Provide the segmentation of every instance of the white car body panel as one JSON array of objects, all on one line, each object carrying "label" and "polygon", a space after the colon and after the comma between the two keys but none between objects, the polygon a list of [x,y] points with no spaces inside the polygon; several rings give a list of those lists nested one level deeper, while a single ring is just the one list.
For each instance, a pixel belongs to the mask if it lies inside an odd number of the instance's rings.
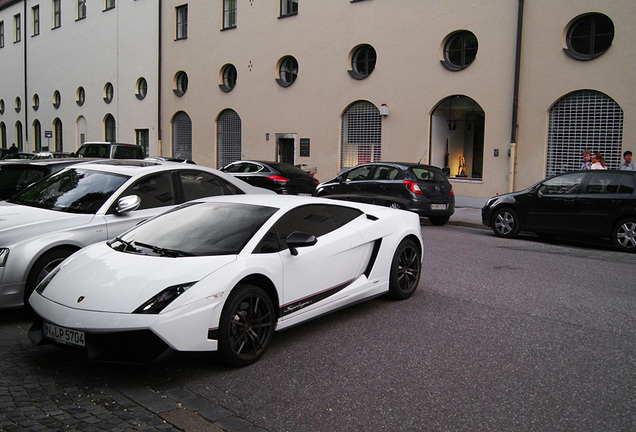
[{"label": "white car body panel", "polygon": [[[337,202],[321,198],[244,195],[240,196],[208,198],[200,201],[222,201],[227,200],[271,206],[280,206],[280,210],[265,223],[237,255],[186,257],[164,257],[133,254],[114,250],[105,243],[95,244],[77,253],[63,263],[42,293],[34,292],[30,299],[31,306],[43,320],[64,327],[92,333],[120,332],[149,329],[171,348],[180,351],[215,351],[219,343],[208,335],[218,329],[224,304],[235,287],[248,277],[269,281],[276,291],[279,316],[274,329],[281,330],[357,302],[385,293],[389,290],[389,276],[394,253],[399,243],[408,236],[416,241],[422,251],[421,230],[418,216],[410,212],[350,202]],[[295,256],[287,249],[272,253],[253,253],[255,247],[280,216],[299,203],[318,203],[360,209],[366,213],[332,232],[319,237],[315,245],[298,248]],[[197,282],[157,314],[130,313],[167,287],[189,282]],[[296,304],[297,308],[285,309]]]},{"label": "white car body panel", "polygon": [[109,214],[109,210],[127,188],[142,176],[166,171],[177,170],[192,170],[209,172],[237,186],[247,194],[256,194],[275,195],[272,191],[254,187],[229,175],[210,168],[173,162],[147,162],[148,167],[138,167],[110,165],[87,162],[69,167],[75,169],[86,169],[130,176],[105,202],[95,214],[75,214],[15,204],[0,200],[0,248],[8,248],[10,252],[4,267],[0,266],[0,308],[15,308],[23,305],[23,294],[29,273],[36,262],[46,252],[56,248],[76,250],[91,244],[113,238],[143,221],[171,209],[176,205],[133,211],[122,214]]}]

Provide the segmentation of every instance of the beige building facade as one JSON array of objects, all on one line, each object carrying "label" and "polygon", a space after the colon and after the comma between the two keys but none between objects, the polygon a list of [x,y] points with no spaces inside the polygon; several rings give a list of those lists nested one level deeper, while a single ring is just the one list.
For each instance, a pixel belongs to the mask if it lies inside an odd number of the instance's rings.
[{"label": "beige building facade", "polygon": [[[398,3],[378,0],[247,0],[191,1],[163,0],[162,5],[162,154],[189,156],[199,163],[215,167],[240,158],[278,160],[317,167],[319,180],[329,180],[345,167],[372,160],[420,161],[447,168],[459,203],[479,205],[488,196],[526,187],[555,172],[579,168],[582,148],[606,152],[608,164],[618,166],[622,150],[635,149],[636,98],[634,69],[636,4],[633,0],[525,1],[405,0]],[[608,103],[613,106],[609,115],[602,113]],[[188,30],[178,36],[186,20]],[[521,29],[520,50],[517,33]]]}]

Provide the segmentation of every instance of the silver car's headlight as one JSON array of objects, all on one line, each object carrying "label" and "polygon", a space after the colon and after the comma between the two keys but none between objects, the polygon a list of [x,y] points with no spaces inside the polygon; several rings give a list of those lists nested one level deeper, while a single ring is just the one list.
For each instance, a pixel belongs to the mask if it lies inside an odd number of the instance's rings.
[{"label": "silver car's headlight", "polygon": [[139,307],[132,313],[141,314],[158,314],[173,301],[179,296],[189,289],[189,288],[197,282],[191,282],[182,284],[169,287],[163,290]]},{"label": "silver car's headlight", "polygon": [[5,248],[0,248],[0,267],[3,267],[5,264],[9,253],[9,249]]}]

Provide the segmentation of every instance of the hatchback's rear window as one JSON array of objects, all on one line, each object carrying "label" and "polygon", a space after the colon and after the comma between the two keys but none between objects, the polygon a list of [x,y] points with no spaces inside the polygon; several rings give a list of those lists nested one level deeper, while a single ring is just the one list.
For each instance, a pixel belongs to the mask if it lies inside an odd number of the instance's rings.
[{"label": "hatchback's rear window", "polygon": [[446,179],[445,175],[440,171],[423,167],[416,167],[411,169],[411,171],[414,175],[417,180],[430,181],[445,181]]}]

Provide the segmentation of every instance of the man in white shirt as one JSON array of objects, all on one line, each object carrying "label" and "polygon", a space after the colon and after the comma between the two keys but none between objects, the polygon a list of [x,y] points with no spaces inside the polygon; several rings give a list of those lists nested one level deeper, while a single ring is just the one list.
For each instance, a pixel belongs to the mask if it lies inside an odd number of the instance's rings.
[{"label": "man in white shirt", "polygon": [[624,152],[623,156],[624,160],[619,167],[620,170],[629,170],[636,171],[636,165],[632,160],[632,152],[628,150]]}]

